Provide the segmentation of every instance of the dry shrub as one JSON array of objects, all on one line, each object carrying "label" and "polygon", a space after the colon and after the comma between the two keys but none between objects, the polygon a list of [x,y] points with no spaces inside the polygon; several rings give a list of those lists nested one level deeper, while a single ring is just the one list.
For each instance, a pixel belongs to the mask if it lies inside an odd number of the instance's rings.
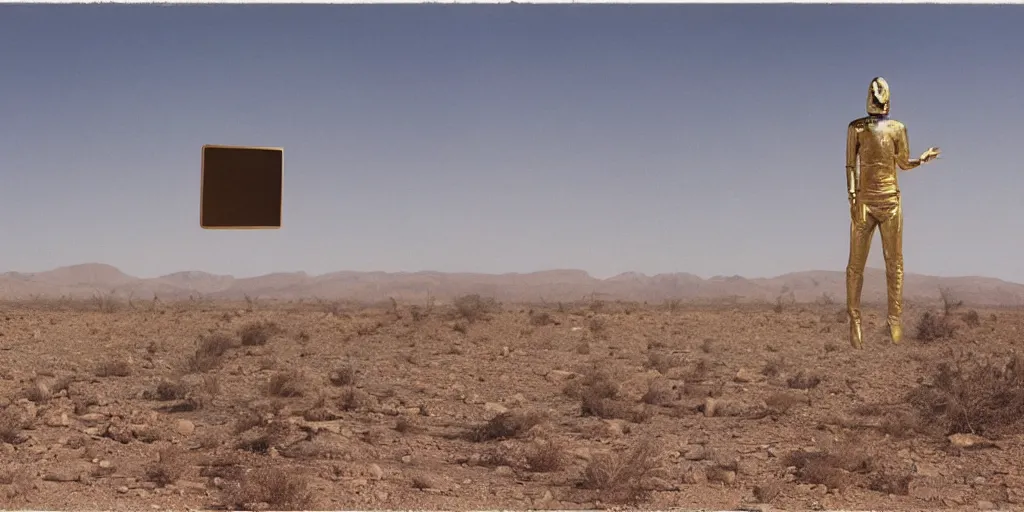
[{"label": "dry shrub", "polygon": [[492,447],[485,452],[481,454],[477,464],[481,466],[491,467],[506,466],[511,468],[525,466],[524,450],[518,445],[503,443]]},{"label": "dry shrub", "polygon": [[29,401],[36,403],[44,403],[50,400],[53,395],[53,390],[41,379],[36,379],[32,384],[26,387],[23,394]]},{"label": "dry shrub", "polygon": [[322,395],[321,395],[313,406],[303,412],[303,417],[306,421],[315,422],[330,421],[336,419],[337,417],[330,409],[327,405],[327,397]]},{"label": "dry shrub", "polygon": [[343,363],[329,374],[329,381],[336,386],[350,386],[355,384],[357,372],[354,365],[350,363]]},{"label": "dry shrub", "polygon": [[702,341],[700,348],[702,352],[706,354],[710,354],[714,352],[717,344],[715,340],[710,338],[707,338]]},{"label": "dry shrub", "polygon": [[458,297],[454,300],[453,305],[457,316],[462,318],[471,323],[485,319],[492,313],[498,310],[498,302],[493,298],[485,298],[477,294],[472,294]]},{"label": "dry shrub", "polygon": [[0,468],[0,485],[8,487],[6,489],[0,488],[0,491],[6,491],[0,494],[0,499],[6,499],[9,504],[16,498],[23,497],[31,491],[34,487],[33,483],[34,477],[33,472],[27,467],[8,464]]},{"label": "dry shrub", "polygon": [[23,435],[22,431],[30,426],[28,418],[18,415],[16,411],[13,407],[9,407],[0,412],[0,442],[14,445],[19,444],[27,440],[27,437]]},{"label": "dry shrub", "polygon": [[411,418],[404,416],[397,418],[394,430],[400,433],[406,434],[409,433],[414,433],[418,432],[422,430]]},{"label": "dry shrub", "polygon": [[546,312],[536,312],[532,311],[529,313],[530,321],[531,325],[538,326],[546,326],[555,324],[556,322],[550,313]]},{"label": "dry shrub", "polygon": [[267,390],[270,396],[286,398],[302,397],[306,392],[308,384],[306,377],[298,370],[289,370],[276,373],[270,379]]},{"label": "dry shrub", "polygon": [[364,391],[353,387],[348,387],[343,390],[338,401],[339,408],[344,411],[353,411],[369,407],[373,404],[373,397]]},{"label": "dry shrub", "polygon": [[785,364],[781,358],[774,358],[767,361],[761,372],[764,376],[772,378],[781,374],[785,368]]},{"label": "dry shrub", "polygon": [[547,419],[544,413],[537,411],[507,411],[499,414],[484,424],[472,429],[469,434],[470,441],[479,442],[511,438],[521,436],[534,427],[542,423]]},{"label": "dry shrub", "polygon": [[811,389],[817,387],[822,381],[821,377],[815,374],[806,373],[804,370],[800,370],[797,374],[787,379],[787,384],[790,388],[804,390]]},{"label": "dry shrub", "polygon": [[755,487],[753,491],[754,497],[759,503],[766,504],[772,503],[782,492],[782,483],[776,480]]},{"label": "dry shrub", "polygon": [[264,345],[274,336],[280,333],[281,329],[273,322],[253,322],[241,328],[238,332],[242,346],[260,346]]},{"label": "dry shrub", "polygon": [[[272,421],[263,423],[245,431],[255,430],[255,435],[244,436],[244,438],[238,442],[237,447],[242,450],[260,454],[265,454],[269,452],[270,448],[278,445],[285,440],[289,433],[289,429],[286,423]],[[242,425],[238,425],[236,429],[242,427]]]},{"label": "dry shrub", "polygon": [[638,423],[645,421],[650,418],[651,412],[641,404],[632,404],[618,400],[621,387],[619,383],[615,381],[611,374],[598,363],[591,366],[584,374],[582,378],[571,381],[564,390],[567,395],[581,400],[581,414],[585,416],[592,416],[608,419],[623,419]]},{"label": "dry shrub", "polygon": [[563,469],[569,459],[569,455],[563,444],[557,441],[551,440],[536,440],[526,448],[524,456],[526,470],[533,472],[554,472]]},{"label": "dry shrub", "polygon": [[589,332],[597,338],[602,338],[607,335],[608,327],[608,323],[606,319],[602,317],[592,317],[588,323]]},{"label": "dry shrub", "polygon": [[1015,355],[1002,364],[991,361],[979,362],[972,356],[957,358],[953,363],[943,362],[938,366],[932,386],[922,386],[909,393],[908,400],[919,412],[924,423],[942,426],[949,433],[1002,434],[1014,434],[1024,432],[1024,378],[1024,356]]},{"label": "dry shrub", "polygon": [[861,475],[870,473],[874,468],[872,457],[862,449],[852,443],[848,443],[835,448],[818,452],[796,451],[792,452],[785,457],[783,462],[785,466],[792,466],[797,468],[797,480],[802,483],[824,485],[831,489],[843,490],[857,483]]},{"label": "dry shrub", "polygon": [[706,359],[702,358],[694,363],[692,367],[683,375],[683,379],[685,382],[692,383],[703,382],[709,377],[711,370],[711,363]]},{"label": "dry shrub", "polygon": [[117,359],[102,362],[96,367],[94,375],[101,378],[112,377],[127,377],[131,375],[132,371],[130,363],[125,360]]},{"label": "dry shrub", "polygon": [[926,430],[926,426],[922,424],[920,417],[908,412],[900,411],[884,417],[879,424],[879,430],[884,433],[896,438],[907,438],[921,431]]},{"label": "dry shrub", "polygon": [[678,356],[660,351],[649,353],[648,358],[647,367],[652,368],[656,370],[663,375],[668,373],[672,369],[679,366],[683,363]]},{"label": "dry shrub", "polygon": [[160,380],[153,395],[157,400],[164,401],[179,400],[185,398],[189,390],[188,386],[182,382],[178,381]]},{"label": "dry shrub", "polygon": [[253,510],[264,504],[272,510],[308,510],[313,508],[314,502],[314,496],[307,479],[291,470],[275,467],[254,469],[244,476],[238,486],[228,493],[227,500],[231,508]]},{"label": "dry shrub", "polygon": [[174,483],[182,477],[187,469],[187,461],[184,454],[177,447],[171,447],[160,450],[158,461],[146,467],[145,472],[145,476],[147,480],[163,487]]},{"label": "dry shrub", "polygon": [[963,314],[962,318],[964,322],[968,327],[973,328],[980,326],[980,317],[977,311],[972,309]]},{"label": "dry shrub", "polygon": [[588,395],[595,397],[612,399],[618,396],[621,386],[608,371],[601,367],[600,362],[593,365],[585,371],[582,378],[573,380],[568,383],[564,390],[565,394],[571,397],[578,398],[583,398]]},{"label": "dry shrub", "polygon": [[807,400],[793,393],[783,392],[775,393],[766,398],[765,402],[770,414],[781,415],[786,413],[793,407]]},{"label": "dry shrub", "polygon": [[865,403],[863,404],[859,404],[854,407],[852,411],[855,414],[861,416],[881,416],[884,412],[883,408],[879,404],[871,403]]},{"label": "dry shrub", "polygon": [[883,472],[873,475],[869,483],[868,488],[879,493],[904,496],[909,495],[910,485],[913,479],[913,475],[909,473],[896,473]]},{"label": "dry shrub", "polygon": [[669,381],[660,378],[651,381],[648,386],[648,389],[642,398],[643,402],[650,405],[667,405],[677,400],[679,393]]},{"label": "dry shrub", "polygon": [[919,320],[916,327],[915,338],[920,341],[928,342],[951,338],[954,336],[957,330],[957,326],[950,315],[944,314],[936,314],[927,310]]},{"label": "dry shrub", "polygon": [[614,399],[606,398],[602,398],[596,395],[583,395],[581,406],[581,413],[585,416],[593,416],[604,419],[620,419],[629,421],[635,423],[642,423],[648,420],[653,416],[653,412],[642,404],[633,404]]},{"label": "dry shrub", "polygon": [[661,446],[646,437],[626,452],[614,453],[599,453],[594,456],[585,468],[580,487],[598,491],[604,501],[611,503],[638,503],[646,497],[644,481],[651,477],[659,477],[664,471],[660,458]]},{"label": "dry shrub", "polygon": [[233,347],[233,342],[231,338],[224,334],[219,333],[207,336],[200,336],[195,353],[188,359],[188,368],[191,372],[198,373],[202,373],[213,370],[219,367],[225,354]]}]

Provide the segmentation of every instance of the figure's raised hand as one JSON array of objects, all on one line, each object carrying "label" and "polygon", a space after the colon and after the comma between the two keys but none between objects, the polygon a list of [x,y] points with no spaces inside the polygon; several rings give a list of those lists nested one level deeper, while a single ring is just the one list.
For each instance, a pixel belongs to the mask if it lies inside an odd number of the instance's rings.
[{"label": "figure's raised hand", "polygon": [[937,147],[932,147],[920,155],[920,160],[923,164],[931,161],[937,158],[941,154],[941,150]]}]

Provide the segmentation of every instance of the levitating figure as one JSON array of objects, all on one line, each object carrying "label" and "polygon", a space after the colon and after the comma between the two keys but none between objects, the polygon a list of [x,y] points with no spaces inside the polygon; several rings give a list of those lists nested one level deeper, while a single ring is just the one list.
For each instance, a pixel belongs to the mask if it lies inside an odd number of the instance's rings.
[{"label": "levitating figure", "polygon": [[846,167],[849,200],[851,211],[850,251],[846,274],[847,306],[850,323],[850,342],[855,349],[863,348],[860,305],[864,271],[876,226],[880,232],[886,270],[888,301],[888,327],[893,344],[902,340],[901,318],[902,312],[903,258],[902,250],[903,218],[897,175],[898,169],[910,170],[937,157],[940,153],[939,148],[931,147],[917,159],[910,158],[907,131],[904,124],[888,117],[890,109],[890,91],[887,82],[880,76],[871,81],[867,101],[867,116],[850,122],[847,132]]}]

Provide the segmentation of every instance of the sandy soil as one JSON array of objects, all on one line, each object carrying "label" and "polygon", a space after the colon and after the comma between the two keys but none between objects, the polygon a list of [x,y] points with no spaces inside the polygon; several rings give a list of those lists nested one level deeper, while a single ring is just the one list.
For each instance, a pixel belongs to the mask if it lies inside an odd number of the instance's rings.
[{"label": "sandy soil", "polygon": [[[148,304],[132,309],[7,304],[0,307],[0,508],[129,510],[244,507],[282,509],[574,509],[632,504],[643,508],[768,509],[982,509],[1024,505],[1024,447],[1017,409],[1024,401],[1024,365],[1013,367],[1024,311],[958,309],[939,319],[957,332],[929,342],[913,339],[923,308],[907,312],[907,340],[897,347],[888,343],[879,307],[866,310],[864,352],[849,349],[841,305],[690,306],[613,303],[502,307],[466,299],[453,306],[354,307],[342,305]],[[938,363],[961,361],[961,372],[938,373]]]}]

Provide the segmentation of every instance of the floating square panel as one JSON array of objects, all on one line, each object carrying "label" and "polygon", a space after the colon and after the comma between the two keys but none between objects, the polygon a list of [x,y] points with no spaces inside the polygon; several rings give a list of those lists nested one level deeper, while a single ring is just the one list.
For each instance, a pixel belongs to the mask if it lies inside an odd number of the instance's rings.
[{"label": "floating square panel", "polygon": [[279,229],[282,223],[283,148],[206,145],[202,149],[202,169],[200,215],[200,226],[205,229]]}]

